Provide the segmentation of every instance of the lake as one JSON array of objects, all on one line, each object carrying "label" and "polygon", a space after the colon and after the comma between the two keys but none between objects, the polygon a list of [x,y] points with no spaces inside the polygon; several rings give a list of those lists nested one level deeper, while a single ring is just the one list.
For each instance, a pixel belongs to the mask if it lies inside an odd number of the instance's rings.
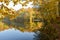
[{"label": "lake", "polygon": [[[38,29],[40,29],[40,27],[42,23],[41,23],[37,22],[39,23],[32,22],[32,26],[29,22],[23,21],[23,23],[21,19],[21,22],[19,19],[19,21],[14,19],[13,21],[12,19],[12,21],[7,18],[3,19],[5,20],[0,21],[0,40],[34,40],[35,36],[34,37],[35,33],[34,31]],[[39,25],[38,26],[38,24],[39,24]]]},{"label": "lake", "polygon": [[5,30],[0,32],[0,40],[33,40],[34,36],[34,32],[22,32],[18,30],[16,30],[13,28],[11,29]]}]

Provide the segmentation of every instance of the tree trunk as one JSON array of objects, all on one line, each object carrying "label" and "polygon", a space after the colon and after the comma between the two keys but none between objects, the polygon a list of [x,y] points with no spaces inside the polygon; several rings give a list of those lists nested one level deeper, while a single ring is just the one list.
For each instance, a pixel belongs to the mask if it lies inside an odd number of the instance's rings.
[{"label": "tree trunk", "polygon": [[59,10],[59,17],[60,15],[60,0],[59,2],[58,8]]}]

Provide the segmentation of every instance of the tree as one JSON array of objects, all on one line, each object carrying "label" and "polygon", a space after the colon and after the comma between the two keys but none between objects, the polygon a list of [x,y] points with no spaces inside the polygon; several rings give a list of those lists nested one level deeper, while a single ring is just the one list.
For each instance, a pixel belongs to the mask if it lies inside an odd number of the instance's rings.
[{"label": "tree", "polygon": [[[46,21],[44,23],[47,22],[47,25],[45,25],[45,27],[44,26],[42,30],[40,30],[42,33],[44,33],[50,37],[51,37],[51,39],[50,38],[48,38],[50,40],[52,39],[52,40],[54,40],[54,38],[56,38],[54,34],[55,34],[55,31],[54,31],[56,29],[52,28],[53,26],[50,25],[51,24],[51,22],[55,22],[56,21],[56,17],[58,17],[60,12],[60,8],[59,8],[60,6],[59,5],[60,5],[60,1],[59,0],[25,0],[25,2],[24,3],[21,2],[22,0],[12,0],[14,2],[14,7],[17,3],[22,4],[23,6],[26,6],[29,2],[33,2],[33,5],[34,7],[33,8],[29,8],[26,10],[26,9],[24,9],[24,8],[20,9],[20,10],[16,11],[10,8],[10,9],[7,7],[6,6],[2,5],[2,8],[0,9],[1,10],[0,13],[1,15],[5,16],[3,18],[4,18],[8,16],[9,18],[14,19],[20,15],[21,12],[28,12],[30,14],[30,23],[32,25],[33,23],[32,23],[33,13],[37,15],[35,17],[38,18],[38,15],[37,14],[39,14],[39,20],[41,18]],[[9,4],[10,1],[9,0],[4,0],[2,1],[2,0],[0,0],[2,2],[6,3],[6,5]],[[50,33],[50,30],[52,33]],[[52,35],[53,35],[53,38],[52,38]],[[59,4],[57,2],[59,2]],[[47,25],[49,25],[48,27]],[[49,32],[48,34],[47,32]],[[33,28],[31,27],[31,28]],[[45,29],[45,28],[47,28]],[[42,31],[42,30],[44,30]],[[51,30],[52,29],[52,30]],[[48,30],[48,31],[47,31]],[[53,30],[53,31],[52,30]]]}]

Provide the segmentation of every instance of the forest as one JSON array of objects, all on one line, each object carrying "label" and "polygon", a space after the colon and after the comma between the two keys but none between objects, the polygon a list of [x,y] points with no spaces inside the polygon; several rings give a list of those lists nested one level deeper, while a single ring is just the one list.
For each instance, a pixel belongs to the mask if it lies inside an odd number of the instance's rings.
[{"label": "forest", "polygon": [[[23,32],[26,31],[31,32],[35,32],[36,34],[34,40],[60,40],[60,0],[0,0],[0,24],[1,28],[0,26],[0,31],[5,30],[10,28],[14,28],[19,30]],[[39,33],[37,33],[38,30]],[[18,7],[17,8],[17,6],[18,6]]]}]

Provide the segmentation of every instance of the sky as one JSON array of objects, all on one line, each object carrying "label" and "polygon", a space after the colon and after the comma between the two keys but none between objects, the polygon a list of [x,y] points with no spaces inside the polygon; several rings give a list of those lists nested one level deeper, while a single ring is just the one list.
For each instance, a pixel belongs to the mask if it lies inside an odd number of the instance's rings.
[{"label": "sky", "polygon": [[[13,1],[10,1],[8,5],[5,4],[7,3],[1,2],[0,1],[0,5],[3,4],[4,4],[4,6],[8,7],[10,10],[11,8],[14,9],[16,11],[20,10],[22,8],[27,9],[28,8],[32,8],[33,7],[32,3],[33,5],[33,2],[30,2],[26,5],[28,6],[21,6],[23,5],[18,2],[14,7],[14,5]],[[26,1],[21,1],[21,3],[24,3]]]},{"label": "sky", "polygon": [[0,32],[0,40],[33,40],[34,36],[35,33],[31,32],[22,32],[13,28],[11,29],[5,30]]}]

